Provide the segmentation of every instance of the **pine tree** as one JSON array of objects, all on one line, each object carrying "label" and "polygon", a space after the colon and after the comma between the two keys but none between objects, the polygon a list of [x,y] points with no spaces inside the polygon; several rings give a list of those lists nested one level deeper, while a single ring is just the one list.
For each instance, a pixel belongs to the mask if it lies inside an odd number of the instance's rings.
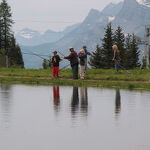
[{"label": "pine tree", "polygon": [[109,24],[108,24],[105,30],[105,34],[103,39],[102,42],[102,60],[104,64],[103,68],[112,68],[113,66],[112,60],[113,56],[112,45],[114,44],[113,35],[111,23]]},{"label": "pine tree", "polygon": [[89,63],[92,67],[93,68],[103,68],[104,66],[104,64],[102,60],[102,48],[99,47],[99,45],[97,45],[95,53],[94,51],[93,54],[90,58]]},{"label": "pine tree", "polygon": [[9,65],[12,67],[19,67],[24,68],[24,64],[22,55],[21,50],[19,46],[19,45],[16,44],[16,41],[14,37],[12,37],[11,41],[10,44],[11,42],[10,47],[10,51],[8,53],[9,61]]},{"label": "pine tree", "polygon": [[12,17],[11,9],[9,5],[8,5],[6,0],[2,0],[2,2],[0,4],[0,51],[1,57],[5,57],[5,66],[8,67],[13,67],[11,66],[20,67],[24,67],[23,59],[22,56],[20,47],[16,43],[12,30],[11,30],[13,22]]},{"label": "pine tree", "polygon": [[134,34],[132,35],[128,34],[128,36],[126,38],[126,51],[125,55],[126,59],[125,63],[125,67],[129,69],[135,68],[139,66],[139,54],[138,45],[136,41],[136,38]]},{"label": "pine tree", "polygon": [[138,45],[136,41],[136,37],[133,33],[132,37],[131,46],[131,56],[132,60],[131,58],[132,62],[131,60],[132,66],[132,68],[135,68],[139,66],[139,54]]},{"label": "pine tree", "polygon": [[6,49],[5,50],[5,53],[7,56],[9,48],[12,35],[12,33],[11,28],[13,23],[11,9],[9,5],[7,4],[6,0],[2,0],[1,4],[0,5],[0,10],[1,22],[1,26],[2,42],[2,48]]},{"label": "pine tree", "polygon": [[124,56],[125,54],[124,58],[123,62],[124,60],[124,64],[123,64],[126,69],[128,69],[130,65],[130,59],[129,61],[131,54],[131,45],[132,35],[128,34],[125,39],[125,48],[126,50]]},{"label": "pine tree", "polygon": [[120,51],[120,56],[122,61],[126,60],[125,59],[125,38],[122,28],[119,26],[115,32],[114,35],[114,44],[118,46],[118,48]]},{"label": "pine tree", "polygon": [[[2,47],[2,17],[0,12],[0,50]],[[0,7],[0,9],[1,9],[1,8]]]}]

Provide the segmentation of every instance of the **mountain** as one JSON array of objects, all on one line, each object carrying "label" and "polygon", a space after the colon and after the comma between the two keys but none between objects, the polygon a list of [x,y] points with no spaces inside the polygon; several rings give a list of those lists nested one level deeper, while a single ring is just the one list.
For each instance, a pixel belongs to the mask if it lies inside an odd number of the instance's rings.
[{"label": "mountain", "polygon": [[[91,9],[87,16],[81,24],[75,25],[74,29],[69,30],[69,28],[67,28],[68,33],[64,29],[65,34],[60,40],[56,41],[57,42],[43,44],[30,47],[24,46],[22,46],[22,50],[25,52],[27,51],[36,53],[45,54],[51,54],[53,50],[57,49],[55,50],[61,51],[62,54],[66,55],[69,53],[68,50],[69,47],[75,47],[76,51],[77,50],[81,49],[83,45],[86,45],[88,47],[89,51],[91,51],[95,50],[96,45],[101,43],[101,42],[100,38],[103,37],[104,31],[104,29],[110,20],[110,16],[109,11],[112,9],[105,9],[101,12],[97,10],[93,9]],[[41,69],[42,59],[39,63],[39,58],[38,58],[34,56],[30,56],[24,55],[25,67],[30,68],[36,68],[40,67]],[[113,5],[112,10],[112,12],[115,8],[121,8],[115,6],[118,5],[120,6],[120,2],[119,4],[111,4],[109,5]],[[35,63],[35,59],[36,60],[38,59],[37,63]]]},{"label": "mountain", "polygon": [[27,45],[32,46],[33,45],[42,44],[41,37],[41,35],[38,31],[26,28],[20,31],[15,35],[17,42],[18,43],[21,45]]},{"label": "mountain", "polygon": [[43,33],[41,33],[35,30],[29,29],[27,28],[23,29],[17,33],[15,37],[16,37],[17,42],[21,45],[28,46],[34,46],[46,43],[50,43],[55,42],[59,40],[67,34],[79,26],[79,24],[75,24],[75,25],[70,26],[63,30],[64,31],[57,32],[50,30],[48,30]]},{"label": "mountain", "polygon": [[[77,26],[74,30],[72,30],[69,32],[59,40],[55,42],[51,43],[44,44],[36,46],[28,47],[22,46],[22,49],[24,52],[28,50],[28,51],[33,52],[45,54],[49,54],[54,50],[56,49],[60,51],[65,55],[68,54],[68,48],[70,47],[74,47],[77,49],[81,49],[83,45],[87,45],[90,50],[96,49],[95,48],[98,43],[100,43],[100,36],[101,38],[104,32],[104,28],[108,22],[108,16],[105,15],[97,10],[93,9],[89,12],[89,14],[88,15],[82,23]],[[31,61],[34,60],[30,57],[32,56],[24,56],[25,63],[25,67],[30,67],[28,66],[35,67],[35,65],[33,66],[31,65],[32,63],[28,61],[29,57]],[[37,68],[37,63],[36,66]],[[37,59],[36,57],[35,59]],[[41,65],[40,66],[41,68]]]},{"label": "mountain", "polygon": [[125,33],[134,33],[140,36],[144,35],[144,29],[145,25],[149,25],[150,23],[150,1],[148,0],[124,0],[123,6],[119,13],[116,16],[113,23],[115,27],[116,26],[120,26],[124,29]]},{"label": "mountain", "polygon": [[[68,32],[61,38],[58,41],[51,43],[44,44],[32,47],[22,47],[22,50],[27,51],[25,50],[37,52],[35,53],[49,54],[55,49],[59,51],[65,55],[69,53],[67,49],[71,46],[75,48],[77,50],[81,49],[83,45],[87,45],[88,49],[88,50],[92,51],[95,50],[96,45],[101,43],[101,37],[102,39],[104,33],[104,29],[109,22],[111,21],[114,28],[116,28],[120,25],[123,29],[125,34],[130,33],[134,33],[138,35],[138,36],[142,36],[144,35],[144,31],[145,25],[149,25],[150,23],[150,0],[123,0],[125,1],[117,4],[112,3],[105,7],[101,12],[97,10],[93,9],[91,9],[89,13],[82,23],[80,23],[77,27],[72,30]],[[26,56],[25,62],[25,66],[32,67],[36,66],[35,65],[34,63],[30,62],[30,64],[28,63],[29,57]],[[36,67],[40,67],[42,66],[37,66],[42,63],[39,63]],[[33,60],[37,58],[34,57],[34,58],[32,57]]]},{"label": "mountain", "polygon": [[118,4],[112,3],[108,4],[102,11],[102,13],[103,13],[109,16],[115,16],[119,13],[123,6],[123,2],[119,2]]}]

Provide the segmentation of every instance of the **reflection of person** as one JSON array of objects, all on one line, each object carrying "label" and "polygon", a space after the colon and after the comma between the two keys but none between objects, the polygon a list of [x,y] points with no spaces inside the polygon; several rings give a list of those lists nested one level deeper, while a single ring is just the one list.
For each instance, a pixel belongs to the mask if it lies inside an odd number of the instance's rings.
[{"label": "reflection of person", "polygon": [[85,87],[81,87],[80,90],[80,94],[81,106],[81,110],[84,115],[87,115],[88,107],[88,97],[87,88]]},{"label": "reflection of person", "polygon": [[121,62],[120,54],[120,50],[119,50],[117,45],[113,45],[112,48],[114,52],[114,56],[112,60],[113,61],[115,62],[115,70],[118,72],[120,69],[120,60]]},{"label": "reflection of person", "polygon": [[78,108],[79,102],[79,98],[78,87],[73,87],[72,99],[70,100],[72,100],[71,103],[71,107],[72,115],[74,116],[76,113]]},{"label": "reflection of person", "polygon": [[71,67],[72,69],[73,79],[78,79],[78,62],[79,64],[78,60],[78,56],[74,49],[75,48],[70,47],[72,48],[69,48],[70,52],[70,55],[69,56],[65,56],[64,59],[68,59],[70,62]]},{"label": "reflection of person", "polygon": [[85,75],[85,61],[86,55],[84,50],[82,48],[79,52],[78,57],[79,57],[80,71],[80,79],[83,80]]},{"label": "reflection of person", "polygon": [[52,58],[52,62],[51,62],[53,67],[52,68],[52,77],[55,78],[55,77],[58,78],[59,76],[59,63],[61,60],[58,54],[57,55],[57,51],[52,52],[54,53],[54,56]]},{"label": "reflection of person", "polygon": [[53,97],[55,109],[58,109],[58,107],[60,104],[60,100],[59,87],[58,86],[54,86],[53,89]]},{"label": "reflection of person", "polygon": [[116,114],[120,113],[121,107],[121,99],[120,90],[118,88],[116,91],[115,104],[115,112]]}]

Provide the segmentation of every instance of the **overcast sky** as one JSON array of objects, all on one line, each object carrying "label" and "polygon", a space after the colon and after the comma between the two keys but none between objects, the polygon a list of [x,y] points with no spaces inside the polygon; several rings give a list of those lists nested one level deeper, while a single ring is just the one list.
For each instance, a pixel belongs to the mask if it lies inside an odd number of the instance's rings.
[{"label": "overcast sky", "polygon": [[57,31],[63,30],[65,27],[76,23],[82,22],[85,17],[86,17],[88,13],[91,8],[102,10],[105,6],[111,2],[118,2],[122,0],[7,0],[9,4],[11,7],[13,15],[13,19],[15,20],[14,29],[15,30],[17,31],[23,28],[29,28],[41,31],[42,32],[48,29],[51,29]]}]

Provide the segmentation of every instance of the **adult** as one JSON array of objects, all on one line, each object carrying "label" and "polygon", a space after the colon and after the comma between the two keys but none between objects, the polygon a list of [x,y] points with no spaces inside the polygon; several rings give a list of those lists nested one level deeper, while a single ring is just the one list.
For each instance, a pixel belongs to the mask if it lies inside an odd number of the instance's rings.
[{"label": "adult", "polygon": [[62,58],[67,59],[71,62],[70,63],[72,69],[73,79],[78,79],[78,64],[79,64],[78,60],[78,56],[73,47],[71,47],[70,49],[69,47],[70,53],[71,54]]},{"label": "adult", "polygon": [[85,49],[81,49],[79,52],[78,57],[79,57],[80,71],[80,79],[83,80],[84,80],[85,76],[85,67],[86,69],[85,64],[86,66],[85,62],[86,54],[84,50]]},{"label": "adult", "polygon": [[55,78],[59,78],[59,62],[61,61],[60,57],[57,53],[57,51],[54,51],[53,54],[55,55],[53,55],[51,63],[52,63],[52,77]]},{"label": "adult", "polygon": [[114,52],[114,55],[112,61],[116,62],[115,63],[115,70],[118,72],[120,69],[120,60],[121,62],[120,54],[120,50],[119,50],[117,45],[113,45],[112,48]]},{"label": "adult", "polygon": [[83,46],[83,48],[85,52],[86,55],[85,60],[85,71],[87,68],[87,64],[88,60],[87,62],[87,56],[92,54],[90,52],[89,53],[86,46]]}]

